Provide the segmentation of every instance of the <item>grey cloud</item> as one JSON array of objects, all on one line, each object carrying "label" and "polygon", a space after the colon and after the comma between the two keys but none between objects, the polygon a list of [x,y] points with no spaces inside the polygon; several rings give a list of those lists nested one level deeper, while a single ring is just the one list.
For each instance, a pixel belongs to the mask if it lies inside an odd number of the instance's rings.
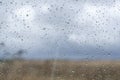
[{"label": "grey cloud", "polygon": [[[86,0],[56,0],[58,1],[52,0],[48,0],[44,1],[40,0],[18,0],[14,1],[10,0],[10,1],[5,0],[0,7],[2,18],[1,17],[0,22],[3,24],[0,24],[1,27],[0,32],[0,40],[1,42],[5,42],[6,46],[6,50],[8,49],[9,52],[13,53],[22,48],[27,49],[29,53],[25,55],[25,57],[34,58],[51,58],[56,57],[55,54],[59,58],[72,58],[76,59],[89,58],[100,58],[105,57],[112,58],[107,54],[115,55],[115,57],[119,56],[119,50],[118,48],[120,44],[119,43],[120,38],[119,37],[119,30],[120,32],[119,26],[120,24],[118,23],[120,20],[116,17],[107,14],[110,14],[108,13],[104,13],[108,11],[107,10],[111,5],[115,5],[115,2],[110,1],[106,0],[94,0],[90,1]],[[14,10],[18,9],[21,7],[23,7],[27,5],[31,5],[35,12],[34,19],[30,21],[26,21],[29,19],[22,20],[18,18],[17,19],[15,13],[14,15]],[[85,12],[85,9],[86,5],[91,5],[86,8],[90,8],[89,12]],[[94,11],[94,7],[95,5],[95,9],[99,9],[102,11],[97,10],[98,14]],[[69,40],[69,39],[71,35],[75,35],[71,38],[73,40]],[[8,16],[12,18],[9,20]],[[105,8],[105,10],[101,9]],[[100,7],[103,6],[102,8]],[[91,14],[94,13],[96,14]],[[99,42],[94,42],[97,41]],[[113,40],[113,45],[112,43]]]}]

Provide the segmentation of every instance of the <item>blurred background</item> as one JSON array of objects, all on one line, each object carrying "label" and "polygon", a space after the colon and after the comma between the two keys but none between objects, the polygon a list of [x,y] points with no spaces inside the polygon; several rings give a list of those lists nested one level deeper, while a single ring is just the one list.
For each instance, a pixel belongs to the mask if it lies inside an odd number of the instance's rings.
[{"label": "blurred background", "polygon": [[2,59],[16,57],[18,58],[19,56],[26,59],[59,59],[76,59],[74,60],[83,59],[120,59],[120,22],[120,1],[118,0],[110,0],[112,1],[106,0],[0,0],[0,58]]}]

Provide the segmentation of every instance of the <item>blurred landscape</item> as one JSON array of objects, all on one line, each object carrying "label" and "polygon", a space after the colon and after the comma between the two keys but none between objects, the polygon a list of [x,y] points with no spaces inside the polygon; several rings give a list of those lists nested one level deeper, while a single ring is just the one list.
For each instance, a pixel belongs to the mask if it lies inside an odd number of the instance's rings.
[{"label": "blurred landscape", "polygon": [[15,60],[1,60],[0,63],[0,80],[119,80],[120,78],[120,61],[108,61],[110,60],[102,61],[103,60],[96,61],[88,60],[90,61],[83,60],[79,61],[61,60],[26,60],[20,59],[22,60],[13,59]]},{"label": "blurred landscape", "polygon": [[120,80],[120,0],[62,0],[0,0],[0,16],[1,14],[0,23],[0,80]]}]

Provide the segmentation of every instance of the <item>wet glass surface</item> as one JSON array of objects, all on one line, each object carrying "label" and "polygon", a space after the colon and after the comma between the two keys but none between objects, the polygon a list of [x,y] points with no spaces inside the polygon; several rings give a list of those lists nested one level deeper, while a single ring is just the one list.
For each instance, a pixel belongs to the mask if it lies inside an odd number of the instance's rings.
[{"label": "wet glass surface", "polygon": [[120,57],[120,0],[110,0],[112,1],[106,0],[0,0],[0,80],[58,80],[119,80],[120,73],[119,70],[120,65],[119,61]]}]

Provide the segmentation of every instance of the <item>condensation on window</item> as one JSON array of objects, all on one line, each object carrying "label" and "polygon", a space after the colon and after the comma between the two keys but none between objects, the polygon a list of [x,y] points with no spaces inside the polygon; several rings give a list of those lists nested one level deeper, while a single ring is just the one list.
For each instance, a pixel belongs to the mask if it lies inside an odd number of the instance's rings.
[{"label": "condensation on window", "polygon": [[112,1],[104,0],[0,0],[0,80],[58,80],[119,80],[120,72],[120,43],[120,0],[110,0]]}]

